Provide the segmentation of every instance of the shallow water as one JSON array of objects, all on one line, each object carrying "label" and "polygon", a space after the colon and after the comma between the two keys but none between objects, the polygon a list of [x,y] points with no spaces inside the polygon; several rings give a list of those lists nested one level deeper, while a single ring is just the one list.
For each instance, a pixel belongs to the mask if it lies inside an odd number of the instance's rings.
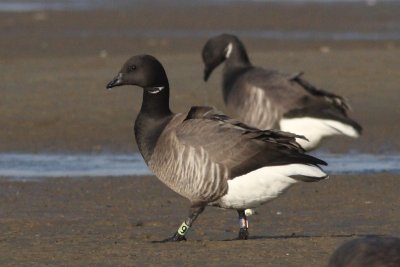
[{"label": "shallow water", "polygon": [[378,3],[387,2],[396,2],[396,0],[146,0],[115,0],[111,1],[107,0],[54,0],[50,1],[46,0],[21,0],[17,1],[13,0],[0,0],[0,11],[7,12],[23,12],[49,10],[78,10],[101,9],[115,9],[127,7],[135,7],[149,5],[157,5],[180,6],[184,5],[189,6],[201,6],[224,5],[230,5],[238,3],[247,3],[251,2],[256,3],[261,3],[276,2],[289,4],[308,3],[324,3],[328,4],[335,3],[363,3],[372,6]]},{"label": "shallow water", "polygon": [[[66,177],[94,177],[117,176],[129,176],[152,175],[139,153],[127,154],[32,154],[2,153],[0,156],[0,177],[15,179],[24,179],[28,180],[32,179]],[[400,154],[363,154],[353,153],[343,154],[315,153],[316,156],[328,162],[329,166],[324,168],[329,174],[371,174],[381,172],[400,173]]]},{"label": "shallow water", "polygon": [[57,177],[80,177],[87,176],[92,177],[115,176],[142,175],[147,175],[151,173],[145,164],[140,154],[125,155],[103,154],[30,154],[4,153],[0,155],[0,176],[10,178],[22,179],[21,178],[29,179]]},{"label": "shallow water", "polygon": [[[59,36],[71,38],[91,38],[95,37],[108,38],[117,38],[122,36],[125,38],[140,38],[193,39],[204,39],[224,32],[228,32],[246,38],[265,40],[296,41],[308,41],[312,40],[323,41],[400,41],[400,20],[394,20],[389,22],[379,31],[369,31],[369,32],[353,30],[354,31],[308,31],[296,30],[292,31],[243,29],[244,30],[236,30],[229,28],[219,28],[210,30],[170,28],[166,29],[132,29],[128,30],[120,29],[118,31],[105,29],[97,30],[88,30],[83,27],[61,30],[51,33]],[[396,9],[400,7],[400,1],[382,0],[343,0],[255,0],[250,1],[246,0],[146,0],[115,0],[111,1],[105,0],[21,0],[17,1],[9,0],[0,0],[0,12],[37,12],[49,10],[67,10],[84,11],[97,9],[118,10],[129,8],[137,8],[142,7],[151,8],[155,6],[162,6],[168,8],[187,6],[194,9],[198,6],[205,6],[211,8],[219,5],[240,6],[237,4],[256,4],[272,2],[296,5],[304,3],[313,2],[327,5],[346,2],[352,3],[358,2],[362,5],[373,5],[384,2],[391,2],[391,8]],[[2,38],[8,38],[17,35],[24,34],[24,28],[13,27],[1,33]]]},{"label": "shallow water", "polygon": [[[222,32],[228,32],[246,38],[264,40],[293,41],[400,41],[400,36],[400,22],[393,26],[395,30],[378,32],[336,31],[287,31],[265,30],[234,30],[230,29],[198,30],[166,29],[153,30],[151,29],[135,29],[125,30],[121,29],[117,31],[104,29],[100,30],[69,29],[52,33],[57,36],[71,38],[113,38],[113,39],[121,37],[128,38],[166,39],[205,39],[219,34]],[[4,38],[22,34],[24,30],[19,28],[15,28],[0,34]]]},{"label": "shallow water", "polygon": [[144,30],[131,30],[127,31],[121,30],[117,32],[102,30],[97,32],[95,31],[90,31],[78,30],[61,33],[71,37],[87,38],[98,37],[111,37],[115,38],[121,36],[136,38],[162,38],[181,39],[185,38],[196,39],[201,39],[216,35],[222,32],[227,32],[247,38],[266,40],[284,40],[289,41],[293,40],[302,41],[310,40],[343,41],[374,41],[391,40],[393,41],[400,40],[400,31],[388,32],[356,32],[352,31],[346,32],[333,32],[311,31],[293,31],[249,30],[232,30],[228,29],[208,30],[152,30],[146,29]]},{"label": "shallow water", "polygon": [[[112,9],[128,7],[134,7],[152,4],[155,5],[189,5],[193,6],[206,5],[230,5],[243,2],[265,2],[296,3],[305,3],[309,2],[326,3],[351,2],[364,2],[369,5],[373,5],[377,3],[377,1],[371,0],[295,0],[251,0],[253,1],[245,0],[167,0],[169,1],[161,0],[153,0],[149,1],[139,0],[115,0],[111,1],[107,0],[54,0],[50,1],[46,0],[21,0],[17,1],[13,0],[0,0],[0,11],[15,12],[40,11],[45,10],[85,10],[102,8],[103,9]],[[393,0],[379,0],[379,2],[396,2]]]}]

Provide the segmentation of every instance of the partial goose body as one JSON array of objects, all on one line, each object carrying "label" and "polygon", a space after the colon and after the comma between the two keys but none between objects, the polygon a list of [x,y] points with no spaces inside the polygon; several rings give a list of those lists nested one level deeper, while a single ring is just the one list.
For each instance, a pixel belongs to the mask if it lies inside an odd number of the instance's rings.
[{"label": "partial goose body", "polygon": [[161,134],[154,151],[148,163],[151,170],[169,187],[186,198],[190,199],[192,203],[206,203],[224,208],[244,209],[250,207],[256,207],[278,196],[287,188],[299,180],[315,181],[326,177],[326,174],[316,165],[325,163],[304,154],[294,140],[295,135],[276,131],[262,131],[248,127],[225,116],[213,108],[205,107],[195,107],[187,114],[176,114],[166,126]]},{"label": "partial goose body", "polygon": [[346,242],[339,247],[332,255],[329,261],[328,267],[370,267],[385,266],[389,267],[400,266],[400,238],[388,236],[364,236],[366,237],[357,238]]},{"label": "partial goose body", "polygon": [[297,140],[304,149],[311,150],[317,147],[323,138],[334,135],[343,135],[356,138],[360,135],[362,130],[361,126],[347,115],[350,106],[342,97],[317,88],[309,83],[301,77],[302,73],[292,74],[279,73],[278,71],[252,66],[243,45],[237,37],[225,34],[213,38],[208,41],[203,50],[203,59],[206,65],[205,74],[206,80],[214,68],[224,61],[223,82],[223,92],[224,100],[231,114],[248,125],[262,129],[278,128],[282,130],[306,136],[308,141],[300,139]]},{"label": "partial goose body", "polygon": [[[188,114],[181,113],[174,115],[170,122],[164,129],[156,145],[154,152],[148,162],[148,165],[152,172],[165,184],[176,192],[190,200],[193,203],[207,203],[220,197],[226,193],[228,189],[227,181],[228,179],[228,172],[224,165],[214,161],[206,150],[201,146],[196,146],[185,141],[185,129],[188,123],[191,128],[190,122],[184,122]],[[200,132],[195,135],[200,135]]]},{"label": "partial goose body", "polygon": [[211,107],[194,107],[187,113],[173,114],[169,108],[169,84],[163,67],[154,57],[147,55],[133,57],[126,62],[117,76],[108,84],[107,88],[124,85],[137,85],[143,88],[143,100],[140,112],[135,122],[135,136],[140,151],[146,163],[158,178],[171,189],[188,199],[191,203],[191,214],[182,224],[172,238],[166,241],[176,241],[185,240],[185,234],[194,221],[207,204],[237,210],[239,215],[240,223],[239,239],[247,239],[248,224],[244,209],[261,205],[277,197],[289,187],[299,181],[311,182],[318,181],[327,177],[318,165],[327,165],[324,161],[305,154],[295,139],[301,136],[275,130],[259,130],[232,119]]},{"label": "partial goose body", "polygon": [[[211,204],[224,208],[243,209],[255,208],[277,197],[287,190],[292,185],[303,179],[310,179],[310,181],[317,181],[326,178],[326,174],[319,167],[305,164],[289,164],[285,165],[268,167],[263,167],[232,179],[228,181],[228,193],[214,203]],[[302,179],[296,179],[296,175],[302,176]]]}]

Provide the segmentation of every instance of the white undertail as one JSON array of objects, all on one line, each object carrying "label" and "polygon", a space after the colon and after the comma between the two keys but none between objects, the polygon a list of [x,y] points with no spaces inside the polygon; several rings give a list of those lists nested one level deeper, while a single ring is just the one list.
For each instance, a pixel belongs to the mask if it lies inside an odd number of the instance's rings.
[{"label": "white undertail", "polygon": [[355,138],[359,137],[358,131],[351,126],[347,124],[337,121],[333,120],[321,119],[309,117],[305,117],[301,118],[283,118],[280,122],[280,130],[290,132],[297,134],[305,136],[309,141],[301,139],[295,139],[305,150],[309,150],[315,148],[320,142],[322,138],[334,135],[344,135]]},{"label": "white undertail", "polygon": [[289,164],[285,165],[268,167],[263,167],[228,181],[228,193],[219,200],[217,204],[224,208],[231,208],[240,209],[253,208],[277,197],[297,181],[289,176],[304,176],[319,179],[323,178],[327,176],[319,167],[311,165],[299,164]]}]

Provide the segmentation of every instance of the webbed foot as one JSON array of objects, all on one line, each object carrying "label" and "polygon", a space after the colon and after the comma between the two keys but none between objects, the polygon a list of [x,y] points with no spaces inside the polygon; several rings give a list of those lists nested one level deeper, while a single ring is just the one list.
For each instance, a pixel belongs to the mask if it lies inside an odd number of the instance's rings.
[{"label": "webbed foot", "polygon": [[176,232],[173,236],[160,241],[154,241],[151,243],[163,243],[172,242],[187,241],[186,237],[181,235],[177,233]]}]

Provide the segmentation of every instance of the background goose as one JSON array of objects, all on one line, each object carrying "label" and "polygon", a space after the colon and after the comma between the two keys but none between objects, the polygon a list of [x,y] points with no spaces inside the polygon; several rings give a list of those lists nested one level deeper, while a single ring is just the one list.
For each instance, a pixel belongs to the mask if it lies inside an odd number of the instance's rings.
[{"label": "background goose", "polygon": [[384,236],[368,236],[366,237],[358,238],[344,243],[334,252],[330,259],[328,267],[361,267],[394,266],[400,266],[400,239],[396,237]]},{"label": "background goose", "polygon": [[286,74],[273,70],[256,67],[251,64],[243,44],[235,35],[223,34],[208,40],[203,49],[202,56],[205,65],[204,80],[207,81],[213,70],[221,63],[225,62],[223,74],[223,95],[225,103],[237,118],[247,124],[260,129],[279,128],[284,131],[292,132],[306,136],[309,141],[297,139],[304,149],[311,150],[318,146],[322,138],[334,135],[344,135],[356,138],[361,134],[362,128],[358,123],[348,117],[347,113],[349,106],[342,97],[319,89],[312,85],[301,77],[302,73],[292,74]]},{"label": "background goose", "polygon": [[169,83],[163,67],[159,61],[150,55],[139,55],[131,58],[125,63],[116,77],[108,84],[107,88],[124,85],[136,85],[143,88],[143,100],[141,109],[135,123],[135,136],[140,151],[147,165],[162,182],[176,192],[190,200],[191,204],[190,214],[173,236],[165,241],[176,241],[185,240],[185,234],[207,204],[223,208],[236,209],[238,212],[240,225],[239,238],[248,239],[248,224],[244,209],[258,206],[275,198],[297,181],[314,182],[328,177],[317,165],[326,165],[325,162],[314,157],[304,154],[302,148],[295,142],[296,135],[278,131],[262,131],[231,119],[210,107],[192,107],[188,113],[173,114],[169,109]]}]

